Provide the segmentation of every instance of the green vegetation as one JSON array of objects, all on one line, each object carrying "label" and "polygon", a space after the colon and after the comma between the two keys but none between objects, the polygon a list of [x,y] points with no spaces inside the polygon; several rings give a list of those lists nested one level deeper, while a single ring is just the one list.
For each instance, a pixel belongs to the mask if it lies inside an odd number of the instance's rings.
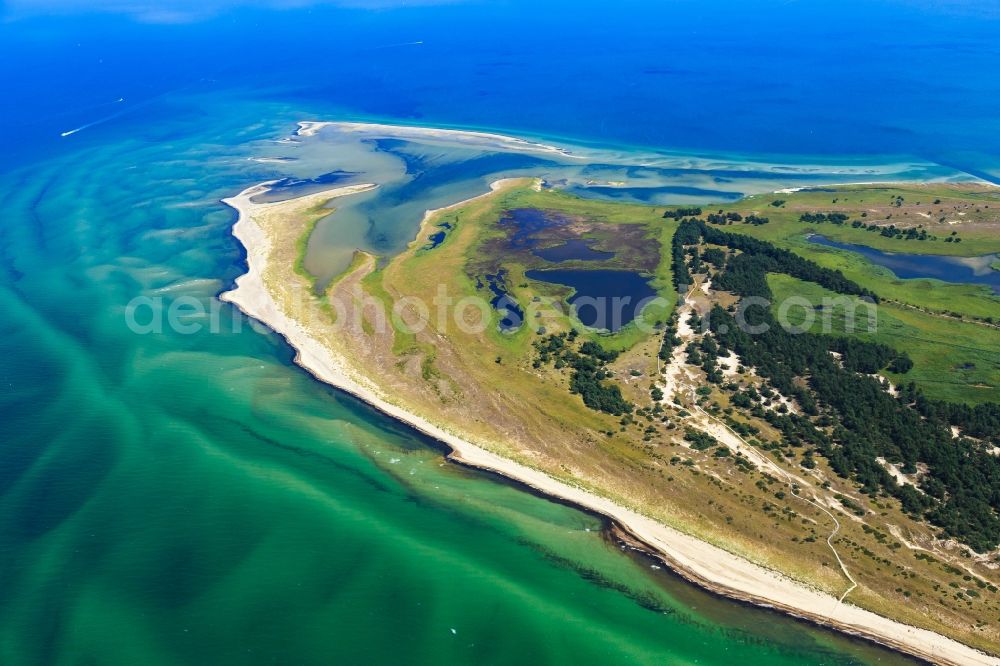
[{"label": "green vegetation", "polygon": [[706,243],[724,246],[740,252],[726,263],[726,270],[721,275],[724,281],[721,288],[745,295],[767,293],[765,281],[767,272],[782,272],[807,281],[814,282],[839,293],[861,296],[877,301],[877,295],[848,279],[839,271],[828,269],[772,244],[746,236],[721,231],[697,219],[681,221],[672,241],[672,255],[674,280],[679,291],[691,283],[691,272],[684,258],[689,254],[696,258],[702,256],[697,250],[690,252],[685,249],[688,245],[695,245],[703,239]]},{"label": "green vegetation", "polygon": [[671,209],[664,212],[663,218],[668,219],[677,219],[690,216],[700,216],[703,210],[699,207],[680,207],[682,208]]},{"label": "green vegetation", "polygon": [[929,313],[889,302],[874,304],[838,294],[814,284],[785,275],[769,274],[766,279],[773,294],[772,310],[777,317],[780,308],[784,323],[794,327],[801,327],[811,320],[809,330],[816,333],[827,332],[833,335],[852,335],[864,340],[882,343],[908,355],[914,365],[906,374],[890,367],[884,374],[894,382],[912,381],[930,398],[975,404],[986,401],[1000,402],[1000,366],[997,362],[997,351],[1000,347],[1000,329],[982,324]]},{"label": "green vegetation", "polygon": [[558,370],[568,366],[571,370],[570,382],[569,386],[571,393],[579,394],[588,408],[614,415],[626,414],[633,412],[633,405],[624,399],[620,389],[616,384],[604,381],[611,376],[605,365],[617,358],[619,352],[606,350],[593,341],[584,341],[575,352],[571,346],[577,339],[577,331],[574,329],[567,333],[551,334],[545,338],[534,343],[538,356],[535,362],[535,368],[552,361]]},{"label": "green vegetation", "polygon": [[[929,400],[910,383],[897,399],[869,376],[891,365],[899,371],[911,366],[910,359],[888,345],[851,336],[838,336],[786,330],[768,308],[744,308],[741,321],[716,304],[710,315],[710,328],[719,348],[732,351],[783,395],[794,397],[804,414],[767,413],[766,420],[790,441],[814,449],[825,456],[834,472],[855,482],[872,497],[883,491],[897,498],[908,513],[925,518],[977,550],[986,551],[1000,544],[1000,460],[970,440],[953,438],[949,429],[952,425],[1000,444],[1000,403],[984,403],[972,409]],[[690,219],[680,222],[673,243],[674,273],[681,281],[699,255],[696,246],[704,242],[738,251],[712,278],[715,287],[748,299],[773,300],[767,274],[784,274],[843,295],[864,297],[877,303],[877,296],[837,271],[827,269],[765,241],[722,231],[699,220]],[[896,463],[912,473],[921,464],[927,467],[917,490],[909,484],[900,485],[876,460],[880,457]],[[710,381],[716,381],[710,367],[705,367]],[[693,262],[678,264],[688,255]]]},{"label": "green vegetation", "polygon": [[718,445],[718,440],[713,436],[703,432],[688,428],[685,432],[684,436],[684,440],[690,443],[691,448],[701,451]]},{"label": "green vegetation", "polygon": [[[822,234],[834,241],[868,246],[882,251],[963,256],[979,256],[1000,252],[1000,189],[976,184],[885,185],[807,189],[787,195],[785,206],[779,209],[770,207],[767,195],[752,196],[740,201],[719,206],[715,215],[726,218],[729,232],[748,234],[794,252],[824,267],[839,270],[848,278],[865,286],[886,301],[895,301],[934,312],[983,319],[993,317],[1000,321],[1000,298],[985,286],[952,284],[929,279],[899,280],[887,269],[873,264],[857,254],[808,242],[805,238],[822,226]],[[766,209],[771,222],[765,226],[740,225],[727,220],[732,213],[742,217],[757,214]],[[920,242],[921,231],[927,231],[926,239]],[[846,215],[848,219],[841,224],[835,222]],[[816,223],[821,215],[827,222]]]},{"label": "green vegetation", "polygon": [[[1000,252],[1000,237],[997,233],[997,218],[1000,214],[1000,189],[978,184],[896,184],[890,185],[850,185],[831,188],[807,188],[789,195],[783,208],[777,209],[769,206],[768,195],[755,195],[734,203],[718,206],[721,211],[745,213],[766,208],[772,223],[768,229],[753,234],[783,246],[786,241],[816,231],[815,223],[806,221],[812,216],[848,216],[841,224],[824,224],[823,234],[839,242],[861,244],[885,251],[969,256]],[[909,228],[924,229],[935,239],[916,243],[905,234]],[[945,241],[954,233],[962,235],[963,241],[957,245]],[[882,235],[882,226],[897,228],[897,233]]]}]

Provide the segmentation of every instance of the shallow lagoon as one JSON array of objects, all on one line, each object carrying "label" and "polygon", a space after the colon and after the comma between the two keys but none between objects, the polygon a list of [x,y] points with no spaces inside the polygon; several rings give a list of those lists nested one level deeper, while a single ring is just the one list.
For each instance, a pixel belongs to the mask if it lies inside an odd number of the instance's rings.
[{"label": "shallow lagoon", "polygon": [[656,293],[647,280],[637,272],[620,270],[547,269],[526,271],[527,278],[571,287],[575,291],[567,300],[576,315],[585,326],[615,332],[635,319],[649,300],[656,297]]},{"label": "shallow lagoon", "polygon": [[[903,180],[953,175],[951,170],[934,165],[896,164],[860,167],[853,165],[806,167],[696,158],[652,151],[633,151],[558,143],[563,152],[506,146],[488,138],[451,142],[438,136],[397,138],[391,128],[370,129],[363,135],[333,124],[308,137],[297,137],[291,142],[262,141],[254,146],[256,158],[295,158],[268,165],[285,176],[303,180],[336,171],[357,173],[352,182],[375,183],[379,189],[340,201],[335,211],[318,223],[309,243],[304,266],[324,283],[348,267],[356,248],[384,257],[402,251],[414,237],[423,214],[490,191],[490,183],[501,178],[530,177],[542,179],[548,186],[583,196],[608,200],[621,200],[624,186],[641,185],[643,202],[684,201],[699,188],[711,200],[730,200],[748,193],[771,191],[792,185],[852,181],[862,177]],[[512,218],[524,239],[550,224],[571,221],[553,219],[551,214],[524,211]],[[726,177],[708,175],[717,171]]]},{"label": "shallow lagoon", "polygon": [[935,279],[951,283],[980,284],[990,286],[995,293],[1000,293],[1000,272],[991,267],[998,259],[998,255],[988,255],[976,257],[962,257],[927,254],[905,254],[885,252],[867,246],[837,242],[818,234],[808,236],[809,242],[833,248],[859,253],[871,262],[889,269],[898,277],[904,279]]}]

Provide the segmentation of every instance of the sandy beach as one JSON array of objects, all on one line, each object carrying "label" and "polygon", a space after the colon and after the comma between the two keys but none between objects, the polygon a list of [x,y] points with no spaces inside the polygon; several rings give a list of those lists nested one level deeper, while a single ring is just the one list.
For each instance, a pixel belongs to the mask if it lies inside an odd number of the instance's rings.
[{"label": "sandy beach", "polygon": [[[629,544],[653,554],[684,578],[726,597],[774,609],[877,642],[935,663],[962,665],[1000,664],[1000,660],[938,634],[894,621],[837,599],[658,522],[637,511],[551,477],[542,472],[507,459],[467,441],[460,432],[451,432],[421,415],[400,408],[373,383],[352,369],[349,361],[317,340],[306,327],[284,311],[264,280],[274,243],[258,220],[275,213],[286,215],[311,208],[324,201],[373,189],[371,184],[340,187],[283,202],[253,203],[250,198],[265,191],[270,183],[261,183],[223,201],[239,213],[232,233],[246,247],[248,271],[237,279],[235,287],[219,297],[281,334],[296,351],[295,362],[320,380],[357,397],[390,416],[447,445],[450,460],[505,476],[547,495],[607,517]],[[476,137],[476,141],[503,141],[508,149],[513,141],[524,150],[562,152],[556,149],[496,135],[458,132]],[[393,131],[425,135],[441,133],[454,140],[453,131],[392,127]],[[314,134],[327,123],[300,123],[300,136]],[[367,131],[379,131],[375,125],[357,125]],[[355,123],[330,123],[349,128]]]}]

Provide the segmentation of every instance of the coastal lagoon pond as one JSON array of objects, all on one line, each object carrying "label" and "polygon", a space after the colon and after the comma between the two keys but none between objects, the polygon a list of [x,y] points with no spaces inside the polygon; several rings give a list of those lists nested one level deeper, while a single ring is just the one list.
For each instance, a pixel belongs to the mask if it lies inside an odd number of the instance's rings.
[{"label": "coastal lagoon pond", "polygon": [[1000,258],[996,255],[988,255],[976,257],[964,257],[928,254],[911,254],[886,252],[862,245],[837,242],[818,234],[811,234],[806,238],[809,242],[832,248],[854,252],[860,254],[873,263],[891,270],[893,274],[902,279],[934,279],[952,283],[979,284],[991,287],[995,293],[1000,293],[1000,272],[993,267]]},{"label": "coastal lagoon pond", "polygon": [[567,301],[582,324],[592,328],[609,330],[614,333],[635,319],[640,313],[645,303],[657,296],[656,292],[645,278],[639,272],[619,270],[537,269],[525,272],[528,278],[571,288],[574,292]]},{"label": "coastal lagoon pond", "polygon": [[[501,331],[508,332],[516,331],[523,324],[525,316],[523,309],[511,295],[507,281],[509,274],[506,269],[500,269],[497,273],[484,275],[485,283],[491,294],[490,304],[500,315],[498,326]],[[480,279],[479,286],[483,287],[483,281]]]}]

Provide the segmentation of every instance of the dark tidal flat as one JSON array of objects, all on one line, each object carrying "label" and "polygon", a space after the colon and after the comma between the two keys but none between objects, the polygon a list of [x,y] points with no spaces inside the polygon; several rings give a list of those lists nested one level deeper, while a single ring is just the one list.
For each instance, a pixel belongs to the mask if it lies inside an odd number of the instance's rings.
[{"label": "dark tidal flat", "polygon": [[602,261],[614,257],[614,252],[595,250],[592,246],[594,242],[586,239],[569,239],[559,245],[533,250],[533,254],[550,262],[557,263],[575,260],[584,261]]}]

